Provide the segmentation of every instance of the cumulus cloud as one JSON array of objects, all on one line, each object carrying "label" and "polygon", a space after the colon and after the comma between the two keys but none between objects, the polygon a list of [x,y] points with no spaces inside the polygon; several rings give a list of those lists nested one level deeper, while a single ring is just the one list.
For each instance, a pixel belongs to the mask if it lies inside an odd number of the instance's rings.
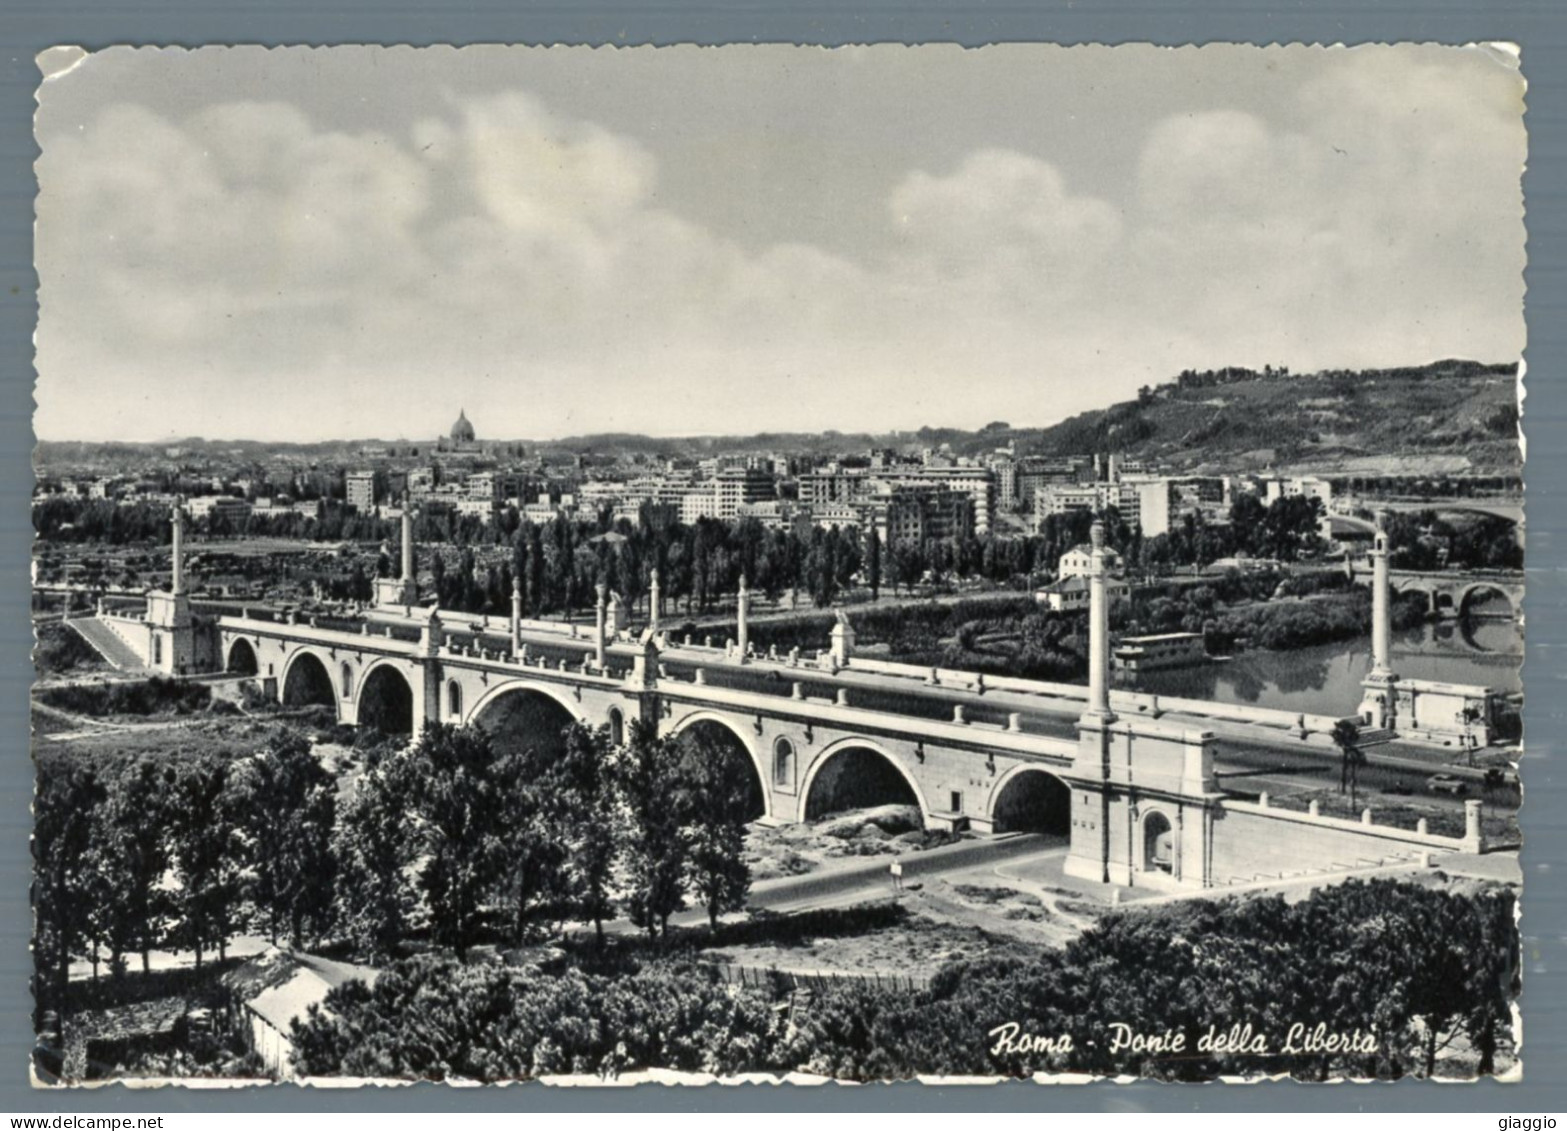
[{"label": "cumulus cloud", "polygon": [[[1283,113],[1236,106],[1170,113],[1118,132],[1114,145],[1129,177],[1089,192],[1079,166],[1013,145],[977,144],[953,160],[899,171],[882,189],[885,231],[864,239],[741,243],[706,222],[701,201],[663,192],[656,145],[514,90],[434,99],[397,130],[344,126],[288,101],[218,101],[184,117],[117,100],[42,138],[37,259],[42,280],[37,431],[44,436],[264,435],[412,435],[457,399],[503,434],[541,436],[604,428],[666,432],[1048,421],[1187,367],[1233,363],[1394,364],[1454,353],[1503,358],[1521,346],[1518,91],[1505,74],[1455,84],[1445,68],[1344,65],[1298,89]],[[787,176],[831,177],[833,169],[779,170],[778,207],[788,208]]]}]

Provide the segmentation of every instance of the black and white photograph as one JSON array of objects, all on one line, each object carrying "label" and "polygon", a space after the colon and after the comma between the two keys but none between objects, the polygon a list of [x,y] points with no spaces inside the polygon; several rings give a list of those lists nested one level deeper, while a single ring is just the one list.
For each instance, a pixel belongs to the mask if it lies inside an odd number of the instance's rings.
[{"label": "black and white photograph", "polygon": [[1522,912],[1526,77],[1518,46],[1450,45],[479,47],[55,47],[38,57],[31,721],[33,1086],[793,1081],[1516,1081],[1524,1078]]}]

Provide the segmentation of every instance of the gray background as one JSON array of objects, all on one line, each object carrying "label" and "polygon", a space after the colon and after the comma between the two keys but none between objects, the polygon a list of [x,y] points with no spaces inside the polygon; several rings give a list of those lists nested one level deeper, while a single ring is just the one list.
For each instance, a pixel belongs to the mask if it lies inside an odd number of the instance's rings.
[{"label": "gray background", "polygon": [[[1563,963],[1567,960],[1567,906],[1559,877],[1563,866],[1562,774],[1551,766],[1564,709],[1549,693],[1562,674],[1567,625],[1562,614],[1564,423],[1563,363],[1567,345],[1567,281],[1563,271],[1567,19],[1552,0],[1488,3],[1441,0],[1419,4],[1187,2],[1156,0],[1073,6],[1069,0],[1033,4],[827,3],[507,3],[485,0],[449,12],[428,1],[378,5],[338,0],[280,3],[52,3],[14,0],[0,11],[0,572],[10,580],[0,606],[0,909],[0,1112],[296,1110],[302,1108],[344,1111],[590,1109],[621,1111],[780,1108],[831,1110],[1426,1110],[1529,1113],[1567,1110]],[[561,42],[600,44],[763,42],[957,42],[974,47],[991,41],[1112,42],[1465,42],[1498,39],[1520,43],[1528,90],[1529,167],[1525,177],[1529,238],[1526,432],[1533,441],[1526,470],[1530,536],[1527,654],[1524,967],[1525,1083],[1439,1086],[1422,1083],[1323,1087],[1283,1084],[1250,1087],[1130,1085],[1044,1088],[1023,1082],[988,1088],[897,1085],[868,1087],[552,1089],[536,1085],[479,1091],[432,1087],[312,1091],[286,1087],[217,1092],[113,1088],[71,1093],[32,1091],[26,1077],[30,1032],[27,876],[30,790],[26,698],[30,678],[28,604],[32,351],[36,280],[31,265],[34,55],[54,44],[369,43]]]}]

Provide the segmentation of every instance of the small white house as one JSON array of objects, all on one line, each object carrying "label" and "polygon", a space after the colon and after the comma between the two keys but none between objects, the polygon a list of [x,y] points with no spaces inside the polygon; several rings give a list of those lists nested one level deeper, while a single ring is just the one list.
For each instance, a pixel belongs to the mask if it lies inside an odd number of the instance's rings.
[{"label": "small white house", "polygon": [[335,961],[274,946],[224,978],[238,999],[238,1020],[252,1049],[258,1054],[266,1071],[278,1079],[293,1078],[292,1021],[305,1019],[312,1005],[323,1005],[329,991],[356,980],[373,986],[380,971],[371,967]]},{"label": "small white house", "polygon": [[[1081,576],[1064,578],[1036,591],[1036,601],[1055,612],[1069,612],[1089,609],[1091,584],[1088,578]],[[1105,580],[1105,591],[1108,602],[1113,605],[1116,601],[1126,597],[1131,589],[1123,579],[1108,576]]]}]

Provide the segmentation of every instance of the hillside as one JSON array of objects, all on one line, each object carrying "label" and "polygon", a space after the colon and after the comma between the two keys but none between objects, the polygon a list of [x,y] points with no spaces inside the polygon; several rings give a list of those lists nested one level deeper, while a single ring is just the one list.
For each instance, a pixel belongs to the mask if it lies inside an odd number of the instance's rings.
[{"label": "hillside", "polygon": [[[1014,428],[1000,421],[977,431],[938,427],[886,434],[825,432],[658,438],[626,433],[603,433],[541,441],[517,439],[530,453],[556,460],[579,454],[641,453],[651,458],[702,457],[733,451],[781,451],[821,458],[885,447],[910,453],[948,443],[957,455],[978,455],[1014,442],[1020,455],[1068,456],[1115,450],[1132,459],[1154,459],[1172,470],[1309,470],[1346,474],[1521,474],[1514,366],[1449,360],[1404,369],[1295,375],[1286,370],[1185,372],[1170,383],[1144,389],[1138,399],[1083,413],[1046,428]],[[165,457],[190,466],[206,459],[257,461],[273,458],[346,464],[360,458],[361,448],[385,441],[349,440],[297,443],[189,438],[155,443],[39,442],[34,461],[39,468]]]},{"label": "hillside", "polygon": [[1444,360],[1417,368],[1359,372],[1334,371],[1308,375],[1238,370],[1184,374],[1174,382],[1142,391],[1140,398],[1082,414],[1030,435],[1018,448],[1053,455],[1116,450],[1130,458],[1155,459],[1172,468],[1244,470],[1265,467],[1347,473],[1521,473],[1515,367]]}]

